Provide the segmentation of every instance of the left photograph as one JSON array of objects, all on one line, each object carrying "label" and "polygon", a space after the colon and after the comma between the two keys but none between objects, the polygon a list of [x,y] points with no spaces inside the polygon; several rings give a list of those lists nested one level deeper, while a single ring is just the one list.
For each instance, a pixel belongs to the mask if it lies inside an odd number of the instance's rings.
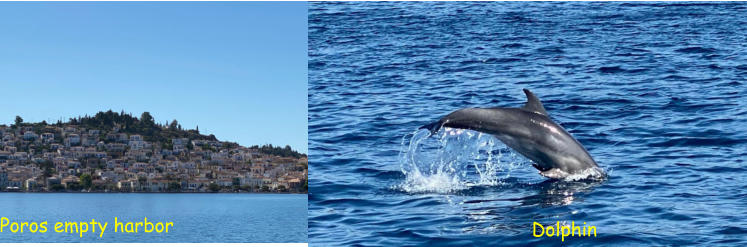
[{"label": "left photograph", "polygon": [[95,2],[27,3],[0,3],[0,242],[190,243],[306,243],[308,227],[307,3],[231,3]]}]

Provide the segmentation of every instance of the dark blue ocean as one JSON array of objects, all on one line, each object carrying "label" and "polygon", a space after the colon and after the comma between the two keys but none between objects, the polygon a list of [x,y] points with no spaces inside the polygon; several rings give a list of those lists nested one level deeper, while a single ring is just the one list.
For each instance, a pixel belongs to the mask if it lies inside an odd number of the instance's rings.
[{"label": "dark blue ocean", "polygon": [[[48,221],[46,233],[11,233],[8,225],[0,235],[0,242],[115,242],[138,243],[161,242],[203,242],[298,243],[307,242],[307,195],[303,194],[156,194],[49,193],[0,193],[0,217],[6,217],[15,222],[41,222]],[[143,233],[141,228],[139,233],[114,233],[114,217],[119,221],[142,222],[146,216],[149,222],[173,222],[174,226],[169,229],[169,233]],[[100,230],[92,234],[92,227],[82,238],[76,233],[55,233],[54,226],[56,222],[77,222],[84,221],[90,223],[91,219],[101,222],[109,222],[103,238],[99,238]]]},{"label": "dark blue ocean", "polygon": [[[658,246],[664,245],[747,246],[747,96],[747,3],[649,3],[467,2],[411,3],[367,2],[363,3],[311,3],[309,13],[309,134],[310,158],[309,237],[312,245],[372,245],[391,246],[414,245],[601,245]],[[529,88],[540,98],[551,117],[581,142],[608,175],[602,180],[553,181],[545,179],[522,157],[488,134],[449,128],[429,137],[417,128],[457,109],[468,107],[521,107],[526,100],[521,88]],[[596,238],[534,238],[531,223],[596,225]]]}]

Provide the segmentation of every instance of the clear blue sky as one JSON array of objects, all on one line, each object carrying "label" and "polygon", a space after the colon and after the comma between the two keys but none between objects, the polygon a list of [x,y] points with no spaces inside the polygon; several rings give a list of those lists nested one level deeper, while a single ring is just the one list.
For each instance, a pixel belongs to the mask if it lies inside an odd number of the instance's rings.
[{"label": "clear blue sky", "polygon": [[161,123],[175,119],[185,128],[191,129],[198,125],[201,133],[214,134],[221,140],[233,141],[245,146],[259,144],[288,145],[307,154],[307,3],[239,3],[235,2],[181,3],[156,2],[48,3],[0,3],[0,124],[11,124],[17,114],[27,122],[52,121],[109,110],[129,112],[138,117],[147,110]]}]

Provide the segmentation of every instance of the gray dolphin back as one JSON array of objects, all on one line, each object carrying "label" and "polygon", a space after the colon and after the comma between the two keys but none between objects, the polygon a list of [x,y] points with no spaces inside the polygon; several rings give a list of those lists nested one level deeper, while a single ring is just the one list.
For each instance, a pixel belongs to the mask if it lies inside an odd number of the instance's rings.
[{"label": "gray dolphin back", "polygon": [[554,178],[563,178],[583,171],[589,168],[596,168],[597,164],[583,146],[562,127],[550,119],[548,114],[538,97],[527,89],[523,89],[528,101],[521,108],[466,108],[455,111],[435,122],[422,126],[421,129],[429,129],[433,135],[443,127],[448,127],[473,130],[494,135],[506,145],[534,162],[534,167],[538,169],[543,176]]}]

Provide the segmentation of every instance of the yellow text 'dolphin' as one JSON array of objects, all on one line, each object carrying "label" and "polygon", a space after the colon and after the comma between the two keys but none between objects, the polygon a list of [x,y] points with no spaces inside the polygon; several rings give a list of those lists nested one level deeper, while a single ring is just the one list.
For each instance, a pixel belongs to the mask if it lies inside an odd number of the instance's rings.
[{"label": "yellow text 'dolphin'", "polygon": [[564,241],[565,237],[591,237],[593,232],[593,236],[596,237],[596,226],[586,225],[586,222],[583,222],[583,225],[576,226],[572,220],[571,225],[560,225],[560,222],[558,221],[555,226],[551,225],[546,226],[546,227],[539,223],[533,221],[533,237],[554,237],[561,237],[561,241]]}]

